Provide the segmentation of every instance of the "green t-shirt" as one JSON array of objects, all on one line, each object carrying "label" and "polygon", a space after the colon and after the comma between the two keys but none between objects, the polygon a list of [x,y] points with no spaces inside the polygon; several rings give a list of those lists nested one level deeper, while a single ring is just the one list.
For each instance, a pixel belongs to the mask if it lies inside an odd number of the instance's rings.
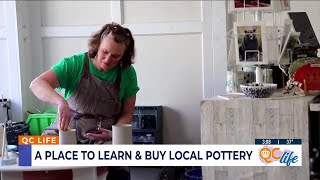
[{"label": "green t-shirt", "polygon": [[[67,99],[71,96],[81,79],[83,73],[85,58],[85,53],[81,53],[73,56],[62,59],[60,62],[53,66],[51,68],[57,76],[60,83],[60,90],[62,87],[65,91],[64,98]],[[137,82],[137,78],[135,70],[133,66],[129,66],[129,67],[122,69],[121,76],[120,101],[124,100],[134,95],[138,92],[139,88]],[[101,80],[113,83],[115,83],[116,78],[119,66],[114,67],[106,72],[102,72],[96,69],[89,57],[89,69],[90,73]]]}]

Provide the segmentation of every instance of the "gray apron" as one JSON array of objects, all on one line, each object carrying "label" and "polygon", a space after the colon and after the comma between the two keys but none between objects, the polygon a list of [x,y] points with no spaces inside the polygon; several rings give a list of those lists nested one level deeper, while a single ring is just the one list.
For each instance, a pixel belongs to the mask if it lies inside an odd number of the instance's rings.
[{"label": "gray apron", "polygon": [[[89,133],[96,133],[98,126],[107,129],[112,130],[112,126],[117,122],[118,116],[120,112],[119,99],[120,86],[121,76],[121,68],[119,68],[115,83],[111,83],[103,81],[97,78],[89,72],[89,58],[86,52],[86,56],[84,66],[84,71],[82,75],[81,79],[72,95],[67,101],[71,110],[71,115],[70,128],[76,129],[78,143],[83,144],[102,144],[111,143],[111,141],[94,140],[90,140],[84,137],[84,134]],[[46,128],[42,135],[58,135],[58,116],[56,120],[51,126]]]}]

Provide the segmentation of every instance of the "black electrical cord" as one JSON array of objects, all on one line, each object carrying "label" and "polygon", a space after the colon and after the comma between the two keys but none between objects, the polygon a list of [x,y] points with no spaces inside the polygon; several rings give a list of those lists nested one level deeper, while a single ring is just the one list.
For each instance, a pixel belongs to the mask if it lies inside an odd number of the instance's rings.
[{"label": "black electrical cord", "polygon": [[9,111],[10,107],[8,106],[6,106],[7,112],[7,120],[9,121],[10,120]]}]

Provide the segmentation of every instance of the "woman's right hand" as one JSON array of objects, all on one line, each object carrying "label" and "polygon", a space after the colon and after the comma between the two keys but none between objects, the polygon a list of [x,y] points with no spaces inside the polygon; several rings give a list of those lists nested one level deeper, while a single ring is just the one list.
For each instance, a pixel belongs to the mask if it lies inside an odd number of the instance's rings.
[{"label": "woman's right hand", "polygon": [[70,109],[67,101],[63,99],[63,100],[58,103],[58,110],[59,124],[61,130],[63,131],[67,131],[70,123],[71,118],[70,113]]}]

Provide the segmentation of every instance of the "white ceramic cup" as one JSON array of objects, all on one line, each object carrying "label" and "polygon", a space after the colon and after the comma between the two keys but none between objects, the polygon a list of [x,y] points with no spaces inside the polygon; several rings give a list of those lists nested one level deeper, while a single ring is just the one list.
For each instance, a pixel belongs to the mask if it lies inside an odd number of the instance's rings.
[{"label": "white ceramic cup", "polygon": [[122,124],[120,125],[113,125],[112,128],[112,144],[132,144],[132,125],[130,124]]},{"label": "white ceramic cup", "polygon": [[70,129],[72,130],[64,131],[59,131],[59,144],[77,144],[76,131],[76,129]]}]

